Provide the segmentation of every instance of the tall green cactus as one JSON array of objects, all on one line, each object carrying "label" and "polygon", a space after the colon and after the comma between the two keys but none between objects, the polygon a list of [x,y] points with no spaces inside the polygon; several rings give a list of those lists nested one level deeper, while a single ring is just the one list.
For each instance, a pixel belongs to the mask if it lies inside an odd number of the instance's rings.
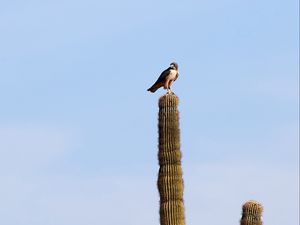
[{"label": "tall green cactus", "polygon": [[263,210],[263,206],[261,204],[254,200],[250,200],[245,203],[242,208],[242,217],[240,221],[240,225],[262,225],[262,221],[261,218]]},{"label": "tall green cactus", "polygon": [[159,168],[158,181],[157,183],[160,196],[160,225],[185,225],[183,194],[183,188],[184,188],[182,175],[181,160],[180,141],[179,118],[178,105],[179,99],[174,93],[162,95],[159,100],[159,119],[158,123],[159,133],[159,150],[158,155],[160,170]]}]

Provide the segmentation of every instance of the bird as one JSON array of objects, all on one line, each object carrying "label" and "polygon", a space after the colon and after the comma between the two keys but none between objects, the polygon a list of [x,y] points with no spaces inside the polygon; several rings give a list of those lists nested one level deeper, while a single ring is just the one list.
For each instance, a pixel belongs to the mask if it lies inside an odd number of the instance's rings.
[{"label": "bird", "polygon": [[171,86],[176,79],[177,79],[179,75],[178,70],[178,65],[176,62],[172,62],[168,68],[162,72],[158,79],[157,80],[147,91],[149,91],[153,93],[158,89],[163,86],[165,90],[166,88],[169,94],[171,91]]}]

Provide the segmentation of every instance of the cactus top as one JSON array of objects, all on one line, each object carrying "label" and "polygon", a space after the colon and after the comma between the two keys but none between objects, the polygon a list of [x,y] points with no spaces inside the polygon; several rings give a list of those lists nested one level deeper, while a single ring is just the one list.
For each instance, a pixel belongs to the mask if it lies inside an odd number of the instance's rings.
[{"label": "cactus top", "polygon": [[179,98],[173,93],[167,93],[163,95],[159,98],[159,108],[170,107],[177,107],[179,103]]},{"label": "cactus top", "polygon": [[243,209],[243,214],[246,213],[251,214],[249,213],[253,214],[254,213],[259,215],[260,217],[263,211],[263,206],[258,202],[254,200],[250,200],[245,203],[244,202]]},{"label": "cactus top", "polygon": [[249,200],[243,205],[242,210],[243,210],[242,215],[240,222],[241,225],[262,225],[262,221],[261,218],[263,210],[263,206],[261,204],[254,200]]}]

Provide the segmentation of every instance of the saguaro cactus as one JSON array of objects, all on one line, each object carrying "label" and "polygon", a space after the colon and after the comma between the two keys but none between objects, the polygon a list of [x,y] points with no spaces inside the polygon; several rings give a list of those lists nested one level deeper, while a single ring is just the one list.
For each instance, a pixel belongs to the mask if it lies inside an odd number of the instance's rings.
[{"label": "saguaro cactus", "polygon": [[159,119],[158,123],[159,133],[159,153],[158,151],[159,167],[160,165],[157,184],[160,196],[160,225],[185,225],[183,193],[183,183],[181,163],[180,138],[178,105],[179,99],[174,93],[162,95],[159,100]]},{"label": "saguaro cactus", "polygon": [[242,208],[242,217],[240,221],[240,225],[262,225],[262,221],[261,218],[263,210],[263,206],[261,204],[254,200],[250,200],[245,203]]}]

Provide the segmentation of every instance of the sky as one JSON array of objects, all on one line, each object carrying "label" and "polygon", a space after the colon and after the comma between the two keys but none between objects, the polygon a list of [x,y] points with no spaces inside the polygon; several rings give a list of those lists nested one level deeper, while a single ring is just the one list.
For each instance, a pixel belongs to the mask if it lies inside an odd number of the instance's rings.
[{"label": "sky", "polygon": [[267,225],[299,225],[299,10],[299,2],[295,0],[256,0],[248,1],[229,0],[145,1],[47,0],[41,1],[0,0],[0,224],[9,225],[150,225],[159,224],[159,197],[156,185],[158,169],[157,150],[157,99],[166,92],[161,89],[153,94],[146,91],[169,64],[175,60],[179,65],[179,77],[172,88],[179,98],[182,160],[186,224],[226,225],[239,224],[242,204],[252,198],[264,205],[263,222]]}]

